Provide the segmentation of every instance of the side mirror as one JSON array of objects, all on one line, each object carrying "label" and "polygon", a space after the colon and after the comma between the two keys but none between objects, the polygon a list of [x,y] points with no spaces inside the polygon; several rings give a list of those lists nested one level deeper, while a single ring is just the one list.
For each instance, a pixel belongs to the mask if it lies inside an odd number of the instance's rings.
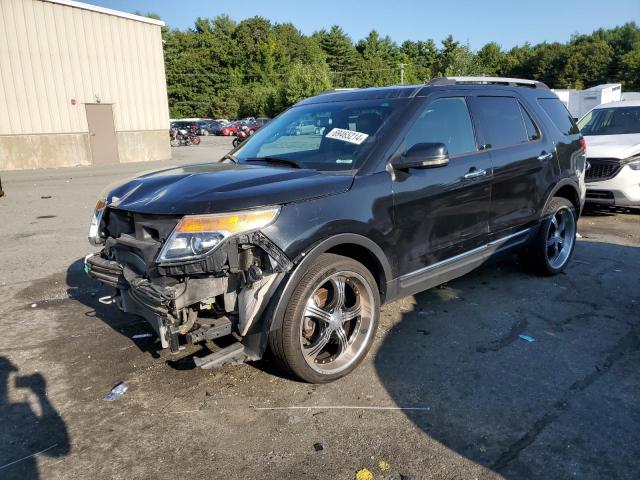
[{"label": "side mirror", "polygon": [[433,168],[446,166],[449,162],[449,157],[446,145],[442,143],[419,143],[412,146],[408,151],[392,160],[391,164],[394,169],[399,170],[406,170],[410,168]]}]

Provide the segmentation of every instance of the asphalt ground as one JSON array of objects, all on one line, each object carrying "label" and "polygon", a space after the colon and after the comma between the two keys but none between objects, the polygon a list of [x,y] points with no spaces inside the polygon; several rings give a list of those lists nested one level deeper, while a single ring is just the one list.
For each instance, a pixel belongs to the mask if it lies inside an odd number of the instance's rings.
[{"label": "asphalt ground", "polygon": [[[0,478],[127,479],[147,478],[314,479],[352,479],[365,468],[377,479],[562,478],[597,479],[638,479],[640,459],[640,210],[591,210],[581,218],[575,255],[566,273],[549,279],[531,276],[513,259],[490,265],[446,285],[384,306],[373,349],[362,365],[349,376],[329,385],[314,386],[291,379],[269,360],[212,371],[194,369],[189,356],[198,349],[192,346],[176,355],[158,349],[153,337],[131,338],[151,331],[144,322],[97,301],[110,292],[82,273],[82,258],[94,250],[85,239],[96,196],[105,185],[135,173],[167,164],[141,164],[0,173],[7,196],[0,199],[0,471]],[[231,146],[229,139],[207,137],[200,146],[174,148],[174,163],[216,160]],[[102,400],[112,387],[125,380],[130,389],[116,402]]]}]

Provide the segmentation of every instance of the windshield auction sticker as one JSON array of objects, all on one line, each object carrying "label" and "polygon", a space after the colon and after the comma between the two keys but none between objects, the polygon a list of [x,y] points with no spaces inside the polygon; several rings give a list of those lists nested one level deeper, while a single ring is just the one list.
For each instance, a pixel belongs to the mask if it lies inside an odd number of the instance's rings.
[{"label": "windshield auction sticker", "polygon": [[333,128],[325,137],[359,145],[365,141],[368,137],[368,134],[355,131],[337,128]]}]

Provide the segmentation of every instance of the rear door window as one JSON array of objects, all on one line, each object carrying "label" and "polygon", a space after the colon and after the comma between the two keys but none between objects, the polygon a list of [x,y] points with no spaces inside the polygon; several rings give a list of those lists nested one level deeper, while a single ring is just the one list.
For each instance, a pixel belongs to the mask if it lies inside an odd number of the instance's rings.
[{"label": "rear door window", "polygon": [[539,98],[538,102],[554,124],[564,135],[571,135],[579,133],[579,130],[571,115],[563,103],[557,98]]},{"label": "rear door window", "polygon": [[526,109],[520,104],[521,113],[524,120],[525,126],[527,132],[528,140],[532,141],[536,140],[540,138],[540,134],[538,128]]},{"label": "rear door window", "polygon": [[476,150],[476,145],[473,127],[465,99],[461,97],[439,98],[428,103],[405,137],[405,150],[409,149],[417,143],[444,143],[447,148],[449,155],[456,155]]},{"label": "rear door window", "polygon": [[485,142],[490,148],[499,148],[521,144],[529,141],[529,135],[527,131],[519,103],[514,97],[477,97],[476,101],[477,109],[478,123],[483,133]]}]

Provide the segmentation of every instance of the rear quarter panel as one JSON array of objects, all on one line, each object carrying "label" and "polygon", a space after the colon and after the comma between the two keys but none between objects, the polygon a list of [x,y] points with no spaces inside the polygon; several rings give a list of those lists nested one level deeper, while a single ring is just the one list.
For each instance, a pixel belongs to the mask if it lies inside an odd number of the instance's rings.
[{"label": "rear quarter panel", "polygon": [[559,129],[542,107],[539,101],[545,98],[557,98],[554,93],[549,92],[531,96],[526,100],[535,107],[537,116],[541,118],[545,125],[545,130],[547,131],[554,143],[556,152],[555,160],[557,163],[557,176],[547,186],[547,192],[545,196],[546,201],[541,206],[540,215],[544,215],[545,209],[548,201],[555,192],[565,185],[571,185],[576,189],[581,199],[584,200],[584,175],[586,163],[586,158],[580,144],[580,139],[582,135],[580,133],[566,134],[559,130]]}]

